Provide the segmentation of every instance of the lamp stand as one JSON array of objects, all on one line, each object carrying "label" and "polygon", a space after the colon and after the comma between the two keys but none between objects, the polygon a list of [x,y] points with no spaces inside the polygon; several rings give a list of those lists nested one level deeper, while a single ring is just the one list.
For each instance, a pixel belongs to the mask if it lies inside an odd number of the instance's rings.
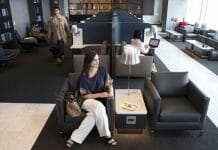
[{"label": "lamp stand", "polygon": [[128,95],[130,95],[129,91],[130,87],[130,77],[131,69],[131,65],[129,65],[129,69],[128,72],[129,70],[128,75]]}]

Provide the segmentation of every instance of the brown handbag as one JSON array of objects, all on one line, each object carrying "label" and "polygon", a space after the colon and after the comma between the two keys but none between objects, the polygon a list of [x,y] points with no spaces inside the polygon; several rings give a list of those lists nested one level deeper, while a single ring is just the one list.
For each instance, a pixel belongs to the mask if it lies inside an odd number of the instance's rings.
[{"label": "brown handbag", "polygon": [[81,115],[81,108],[78,102],[77,101],[76,97],[74,96],[72,92],[68,92],[65,94],[66,104],[66,111],[68,115],[72,117],[76,117]]}]

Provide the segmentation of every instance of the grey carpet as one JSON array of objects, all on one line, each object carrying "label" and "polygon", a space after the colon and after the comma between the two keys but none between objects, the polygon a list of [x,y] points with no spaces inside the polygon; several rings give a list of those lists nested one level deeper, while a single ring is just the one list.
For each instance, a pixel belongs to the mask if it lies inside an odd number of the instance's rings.
[{"label": "grey carpet", "polygon": [[[51,103],[55,103],[55,94],[60,88],[66,78],[68,73],[73,71],[72,57],[70,51],[66,49],[66,56],[65,60],[61,66],[58,66],[55,62],[55,60],[50,53],[47,48],[37,48],[39,49],[31,53],[22,53],[12,62],[8,64],[5,68],[1,68],[0,73],[0,102],[30,102]],[[218,136],[218,129],[213,125],[209,119],[206,121],[206,128],[203,136],[199,137],[197,132],[190,132],[186,131],[182,132],[177,131],[169,132],[160,132],[150,135],[147,127],[143,134],[118,134],[114,131],[114,135],[118,142],[118,146],[114,147],[111,147],[103,143],[97,134],[92,134],[85,140],[84,144],[75,146],[74,149],[83,150],[96,149],[94,150],[118,149],[123,149],[130,150],[134,149],[141,150],[147,149],[152,150],[185,150],[203,150],[214,149],[218,144],[217,138]],[[66,149],[65,143],[70,134],[64,135],[60,135],[58,132],[58,127],[56,114],[56,110],[54,110],[43,128],[32,149],[35,150],[45,150],[52,149],[59,150]],[[138,88],[143,89],[144,82],[143,78],[131,78],[131,88]],[[115,88],[127,88],[127,78],[115,78]],[[159,71],[168,71],[168,70],[157,56],[155,57],[156,66]]]},{"label": "grey carpet", "polygon": [[0,102],[35,102],[54,103],[55,95],[60,88],[67,76],[69,72],[73,72],[73,65],[71,52],[69,50],[65,50],[65,58],[62,65],[57,65],[56,60],[49,51],[47,47],[43,48],[36,48],[33,52],[27,53],[21,53],[14,61],[7,64],[4,68],[0,67]]}]

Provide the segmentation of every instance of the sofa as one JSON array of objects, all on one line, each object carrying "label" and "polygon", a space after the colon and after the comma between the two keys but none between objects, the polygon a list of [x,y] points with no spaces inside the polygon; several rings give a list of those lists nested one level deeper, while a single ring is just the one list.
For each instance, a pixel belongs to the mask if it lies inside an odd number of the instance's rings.
[{"label": "sofa", "polygon": [[[71,132],[75,129],[78,128],[81,122],[84,118],[86,116],[86,112],[82,111],[82,113],[80,116],[74,117],[69,116],[66,112],[66,104],[65,97],[64,93],[69,92],[74,92],[77,88],[77,81],[80,74],[81,73],[70,73],[68,78],[65,81],[59,92],[59,93],[56,98],[56,109],[60,133],[64,133]],[[111,131],[113,130],[114,126],[114,100],[115,99],[111,98],[107,100],[103,99],[99,99],[105,106],[109,121],[109,127]]]},{"label": "sofa", "polygon": [[179,27],[181,26],[179,26],[175,28],[177,32],[184,34],[183,35],[183,41],[186,41],[188,39],[195,39],[197,37],[198,31],[199,30],[196,30],[194,26],[190,25],[186,26]]},{"label": "sofa", "polygon": [[144,89],[143,93],[145,102],[148,110],[148,115],[150,127],[152,132],[159,130],[199,130],[201,134],[203,133],[206,120],[209,103],[210,98],[205,95],[193,82],[189,80],[187,72],[152,72],[151,76],[151,80],[145,77]]}]

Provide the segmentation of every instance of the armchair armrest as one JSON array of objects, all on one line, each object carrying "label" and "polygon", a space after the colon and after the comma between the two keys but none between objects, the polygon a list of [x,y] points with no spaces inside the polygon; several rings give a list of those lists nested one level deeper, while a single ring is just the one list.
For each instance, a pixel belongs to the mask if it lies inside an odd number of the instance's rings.
[{"label": "armchair armrest", "polygon": [[146,103],[146,105],[151,114],[151,118],[153,123],[157,121],[158,119],[159,114],[160,110],[161,98],[156,88],[152,82],[147,78],[145,78],[144,90],[143,93]]},{"label": "armchair armrest", "polygon": [[205,122],[204,121],[206,117],[209,104],[210,98],[205,95],[194,83],[190,81],[188,87],[188,98],[195,107],[201,114],[201,122]]},{"label": "armchair armrest", "polygon": [[56,107],[58,122],[59,124],[61,129],[65,128],[64,127],[65,109],[65,104],[64,95],[65,97],[64,93],[68,91],[69,87],[69,79],[66,79],[61,89],[56,98]]},{"label": "armchair armrest", "polygon": [[111,131],[113,130],[114,126],[114,98],[108,98],[106,101],[107,113],[109,120],[109,127]]}]

